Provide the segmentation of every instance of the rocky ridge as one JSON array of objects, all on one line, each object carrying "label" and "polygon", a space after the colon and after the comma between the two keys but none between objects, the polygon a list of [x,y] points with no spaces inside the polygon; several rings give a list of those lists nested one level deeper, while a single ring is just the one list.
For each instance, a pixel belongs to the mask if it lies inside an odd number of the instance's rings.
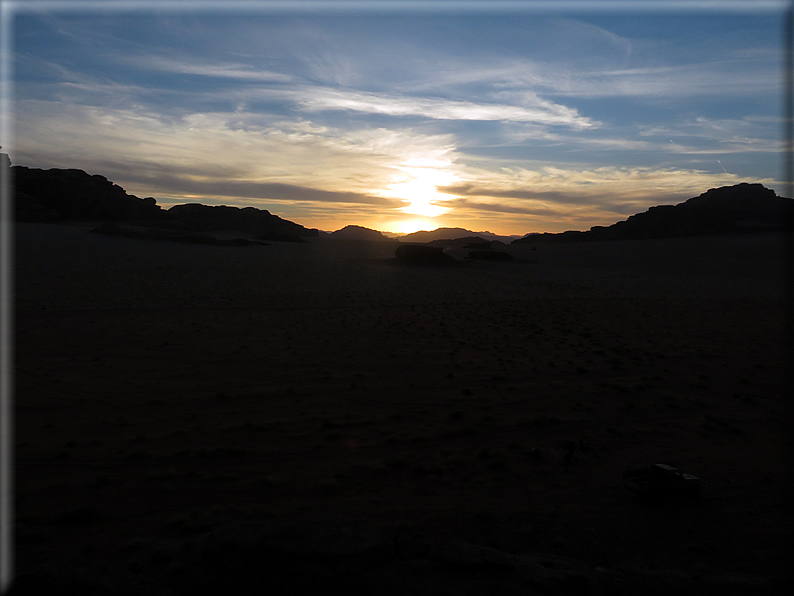
[{"label": "rocky ridge", "polygon": [[774,191],[759,184],[742,183],[737,185],[716,188],[676,205],[659,205],[609,226],[596,226],[587,231],[568,231],[561,233],[530,234],[513,242],[513,244],[604,240],[624,240],[702,236],[721,234],[734,234],[791,231],[794,218],[794,201],[776,195]]},{"label": "rocky ridge", "polygon": [[[16,221],[61,223],[73,221],[101,222],[105,224],[100,231],[107,234],[191,242],[197,232],[234,231],[255,235],[255,240],[295,240],[318,235],[318,231],[281,218],[263,209],[195,204],[176,205],[165,211],[152,197],[142,198],[128,194],[124,189],[101,175],[91,175],[79,169],[38,169],[12,165],[9,170],[13,178]],[[139,226],[133,232],[123,224]],[[170,234],[163,233],[163,229],[173,230]],[[210,243],[206,237],[198,241]],[[142,227],[150,228],[147,233]]]}]

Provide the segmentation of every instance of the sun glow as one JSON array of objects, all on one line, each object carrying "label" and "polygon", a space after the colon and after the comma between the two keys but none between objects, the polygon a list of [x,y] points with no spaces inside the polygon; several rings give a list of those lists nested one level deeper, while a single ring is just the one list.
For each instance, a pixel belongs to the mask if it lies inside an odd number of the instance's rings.
[{"label": "sun glow", "polygon": [[397,178],[397,182],[388,185],[388,194],[411,203],[402,209],[405,213],[427,217],[436,217],[450,211],[441,204],[453,197],[446,194],[438,192],[437,187],[449,185],[458,180],[457,176],[450,171],[442,168],[449,166],[451,162],[425,158],[410,159],[403,165],[396,167],[401,173]]},{"label": "sun glow", "polygon": [[424,230],[431,230],[440,227],[431,221],[422,219],[412,219],[410,220],[400,221],[394,225],[392,231],[403,234],[407,234]]}]

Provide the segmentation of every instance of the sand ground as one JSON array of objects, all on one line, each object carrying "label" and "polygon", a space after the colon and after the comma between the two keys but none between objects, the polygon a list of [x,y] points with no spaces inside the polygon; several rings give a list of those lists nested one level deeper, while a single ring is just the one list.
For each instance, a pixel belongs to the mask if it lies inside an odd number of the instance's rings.
[{"label": "sand ground", "polygon": [[[550,552],[609,569],[663,569],[695,574],[741,573],[766,579],[779,575],[789,536],[784,501],[787,432],[784,239],[774,235],[511,247],[516,262],[460,262],[448,268],[396,264],[393,244],[320,240],[244,247],[199,246],[101,236],[80,225],[19,224],[16,229],[16,560],[19,573],[59,564],[111,576],[122,573],[143,577],[156,565],[146,545],[181,540],[235,521],[273,519],[383,531],[407,527],[431,539],[473,542],[509,552]],[[699,502],[684,507],[637,503],[621,485],[622,470],[663,460],[702,477],[708,486]],[[567,470],[563,464],[564,448],[571,439],[580,446]]]}]

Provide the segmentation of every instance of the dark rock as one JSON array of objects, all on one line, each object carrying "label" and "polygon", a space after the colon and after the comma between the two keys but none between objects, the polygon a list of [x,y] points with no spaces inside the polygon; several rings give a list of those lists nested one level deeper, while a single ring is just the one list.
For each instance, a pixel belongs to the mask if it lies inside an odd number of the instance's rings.
[{"label": "dark rock", "polygon": [[395,256],[402,261],[414,263],[425,263],[434,264],[454,262],[453,257],[444,253],[442,248],[425,245],[411,244],[404,244],[395,249]]},{"label": "dark rock", "polygon": [[485,240],[479,237],[473,236],[459,238],[434,240],[426,243],[432,246],[447,248],[466,249],[468,248],[472,249],[487,250],[499,247],[506,246],[504,243],[498,240]]},{"label": "dark rock", "polygon": [[676,205],[664,205],[652,207],[645,212],[633,215],[626,220],[607,226],[596,226],[587,231],[568,231],[558,234],[531,234],[513,242],[515,244],[601,240],[668,238],[713,235],[718,234],[735,234],[791,231],[794,227],[794,200],[776,196],[774,191],[759,184],[742,183],[737,185],[712,189],[703,194]]},{"label": "dark rock", "polygon": [[298,224],[282,219],[266,210],[262,210],[251,207],[240,208],[231,206],[211,206],[194,203],[174,206],[167,211],[174,220],[184,223],[188,228],[194,231],[225,231],[232,230],[260,234],[259,238],[269,240],[303,237],[315,237],[319,234],[317,229],[308,229]]},{"label": "dark rock", "polygon": [[[258,240],[271,240],[301,242],[303,238],[317,236],[317,231],[283,219],[264,210],[251,207],[243,208],[195,204],[177,205],[164,211],[151,196],[142,199],[130,194],[103,176],[89,174],[79,169],[37,169],[20,166],[7,168],[12,178],[15,200],[15,216],[18,221],[53,222],[76,221],[94,221],[139,224],[151,227],[192,232],[235,231],[259,234]],[[263,242],[239,239],[221,241],[208,236],[169,235],[144,234],[144,237],[194,243],[237,245]],[[131,232],[126,231],[128,237],[142,237]],[[101,232],[110,233],[106,228]]]},{"label": "dark rock", "polygon": [[91,175],[78,169],[56,169],[44,170],[12,165],[10,169],[15,193],[15,204],[16,218],[20,221],[66,221],[71,220],[94,221],[162,221],[170,218],[161,208],[152,197],[143,199],[128,194],[119,186],[99,175]]}]

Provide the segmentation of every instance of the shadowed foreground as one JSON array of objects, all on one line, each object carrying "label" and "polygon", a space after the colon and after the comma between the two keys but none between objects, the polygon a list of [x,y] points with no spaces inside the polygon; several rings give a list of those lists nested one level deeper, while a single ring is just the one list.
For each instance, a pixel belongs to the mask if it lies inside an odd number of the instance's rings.
[{"label": "shadowed foreground", "polygon": [[[22,223],[17,227],[16,486],[18,593],[71,588],[82,593],[177,594],[289,592],[404,593],[769,593],[780,589],[788,536],[783,504],[785,461],[783,238],[775,235],[510,247],[513,262],[463,261],[438,267],[397,264],[392,243],[317,240],[303,244],[273,242],[268,246],[201,246],[89,234],[89,227]],[[698,502],[642,503],[621,487],[621,472],[661,460],[702,477],[707,486]]]}]

